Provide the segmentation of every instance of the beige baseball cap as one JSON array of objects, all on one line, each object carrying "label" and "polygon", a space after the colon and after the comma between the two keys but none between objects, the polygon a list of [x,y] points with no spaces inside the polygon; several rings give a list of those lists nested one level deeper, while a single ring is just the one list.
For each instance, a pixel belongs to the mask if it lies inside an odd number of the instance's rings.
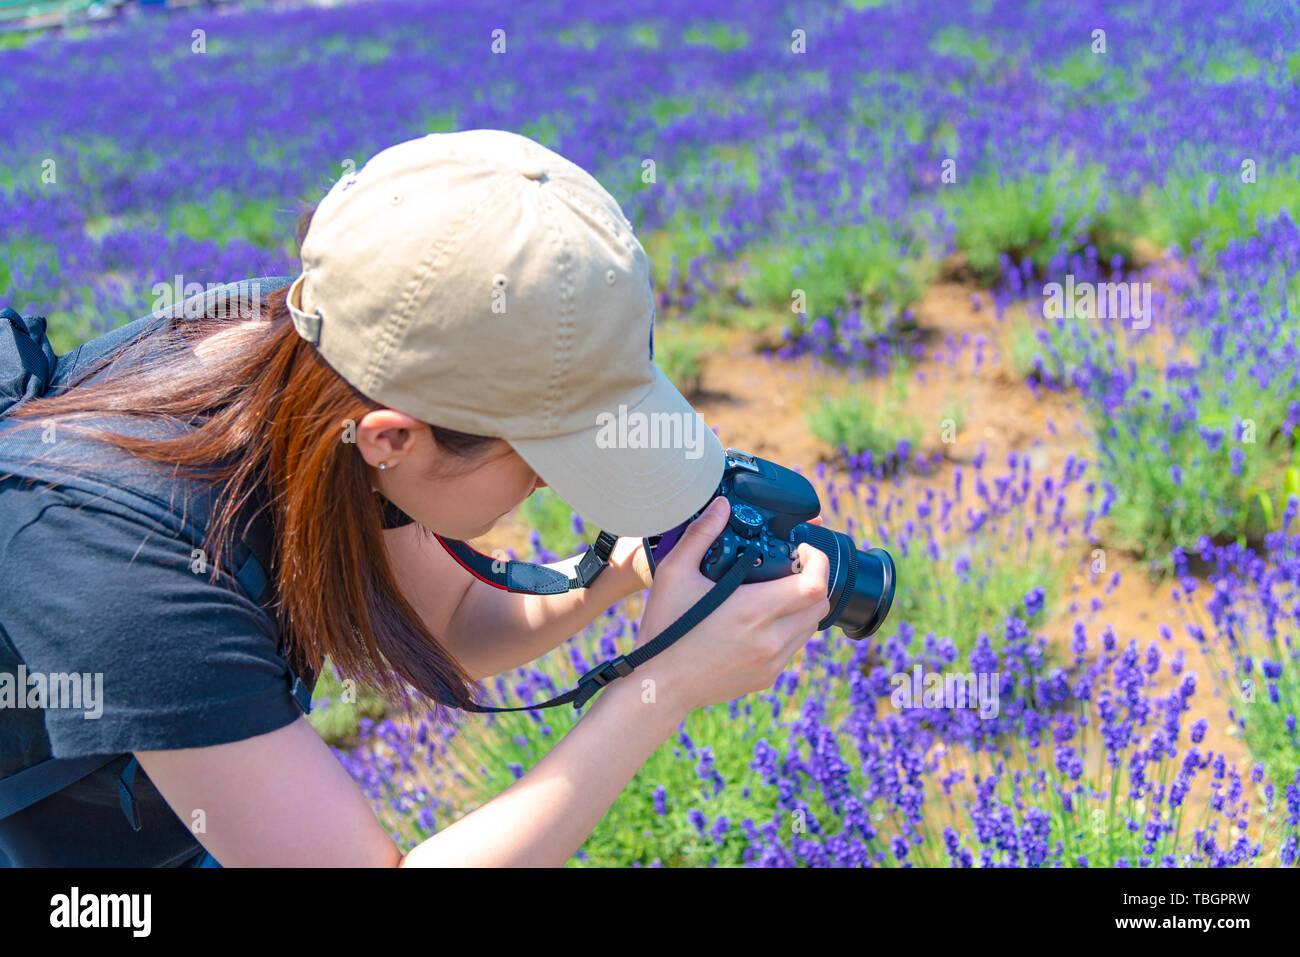
[{"label": "beige baseball cap", "polygon": [[721,480],[725,456],[719,439],[653,362],[654,303],[646,254],[616,201],[587,171],[527,137],[509,131],[480,129],[427,135],[387,148],[335,184],[319,204],[302,245],[302,272],[290,288],[287,302],[297,330],[341,376],[366,396],[429,424],[503,439],[587,522],[618,536],[651,536],[679,525],[705,504]]}]

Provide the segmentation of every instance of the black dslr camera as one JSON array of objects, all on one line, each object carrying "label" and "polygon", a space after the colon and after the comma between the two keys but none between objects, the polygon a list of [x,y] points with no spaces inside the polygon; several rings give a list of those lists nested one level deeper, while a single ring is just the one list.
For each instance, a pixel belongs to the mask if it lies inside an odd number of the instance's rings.
[{"label": "black dslr camera", "polygon": [[860,640],[873,634],[886,619],[895,590],[895,568],[891,556],[883,549],[858,550],[849,535],[807,523],[820,513],[820,501],[811,483],[799,474],[760,457],[727,448],[723,477],[717,490],[688,521],[661,536],[651,552],[654,565],[663,559],[687,527],[717,495],[726,497],[732,506],[728,525],[707,552],[699,568],[702,574],[717,582],[734,566],[742,547],[748,547],[753,558],[743,583],[765,581],[793,574],[792,562],[799,543],[806,542],[827,554],[830,561],[828,581],[831,612],[817,625],[819,630],[838,625],[850,639]]}]

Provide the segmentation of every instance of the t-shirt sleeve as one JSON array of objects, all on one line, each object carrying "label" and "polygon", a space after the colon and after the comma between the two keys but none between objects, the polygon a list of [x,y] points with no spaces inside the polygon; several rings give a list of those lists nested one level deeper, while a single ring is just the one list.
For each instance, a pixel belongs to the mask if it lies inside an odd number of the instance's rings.
[{"label": "t-shirt sleeve", "polygon": [[108,510],[89,504],[49,504],[15,533],[5,548],[0,576],[13,591],[3,603],[3,629],[31,675],[44,675],[47,685],[45,724],[55,758],[216,745],[266,733],[291,723],[301,714],[290,693],[291,672],[278,650],[275,624],[262,608],[237,591],[228,577],[210,581],[210,569],[192,570],[191,546],[146,516],[125,510]]}]

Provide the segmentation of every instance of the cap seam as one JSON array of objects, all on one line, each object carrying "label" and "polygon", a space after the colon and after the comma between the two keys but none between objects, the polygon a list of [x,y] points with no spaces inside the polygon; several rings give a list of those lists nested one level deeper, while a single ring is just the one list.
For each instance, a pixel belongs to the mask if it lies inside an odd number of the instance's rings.
[{"label": "cap seam", "polygon": [[630,233],[627,229],[621,229],[606,209],[602,210],[599,205],[593,203],[578,192],[572,189],[561,189],[557,191],[573,200],[576,204],[582,207],[595,218],[602,221],[628,253],[635,257],[635,250]]},{"label": "cap seam", "polygon": [[[517,174],[519,163],[501,159],[496,154],[483,154],[466,151],[457,147],[440,147],[447,156],[455,157],[473,164],[494,163],[494,171],[506,174]],[[521,144],[522,158],[532,162],[547,163],[555,165],[557,161],[544,157],[532,156],[531,147]],[[444,136],[457,134],[435,133],[426,136]],[[547,148],[538,144],[543,150]]]},{"label": "cap seam", "polygon": [[[556,333],[556,345],[543,408],[543,431],[550,432],[555,426],[556,404],[568,378],[576,307],[574,301],[575,282],[572,275],[571,254],[556,258],[560,274],[561,304]],[[635,248],[624,230],[620,230],[616,222],[607,211],[603,211],[571,183],[560,184],[558,180],[549,193],[556,193],[580,207],[591,217],[602,224],[635,260]],[[568,254],[568,243],[562,231],[555,229],[553,221],[547,221],[546,225],[553,238],[559,235],[564,252]],[[554,200],[548,194],[545,198],[546,209],[554,215],[556,208]]]},{"label": "cap seam", "polygon": [[382,375],[381,366],[386,364],[397,342],[405,337],[420,289],[437,274],[441,258],[464,239],[466,225],[488,207],[489,202],[504,195],[506,179],[497,184],[490,184],[481,190],[466,203],[447,229],[430,243],[414,270],[398,303],[393,321],[384,324],[383,333],[373,352],[364,380],[366,387],[361,391],[377,391]]},{"label": "cap seam", "polygon": [[558,247],[560,255],[555,258],[559,277],[560,301],[556,332],[556,343],[543,406],[543,432],[550,432],[554,427],[556,403],[567,379],[573,323],[574,307],[573,301],[574,289],[571,260],[572,253],[563,231],[555,227],[554,218],[556,210],[554,200],[548,195],[542,194],[541,206],[551,215],[542,217],[552,241],[552,245]]},{"label": "cap seam", "polygon": [[[620,216],[623,220],[623,229],[619,224],[600,204],[593,202],[579,191],[571,189],[558,189],[559,193],[568,198],[606,226],[635,263],[637,256],[637,246],[634,233],[626,219],[620,212]],[[644,286],[643,295],[650,318],[650,336],[648,342],[649,359],[653,362],[653,333],[656,310],[648,259],[642,248],[642,257],[646,262],[646,270],[647,280]]]}]

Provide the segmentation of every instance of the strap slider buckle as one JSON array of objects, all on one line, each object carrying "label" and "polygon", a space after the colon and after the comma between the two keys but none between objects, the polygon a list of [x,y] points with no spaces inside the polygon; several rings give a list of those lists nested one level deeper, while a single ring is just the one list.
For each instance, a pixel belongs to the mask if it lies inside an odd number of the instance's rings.
[{"label": "strap slider buckle", "polygon": [[586,551],[576,568],[574,577],[571,581],[571,588],[587,588],[607,566],[612,551],[617,541],[617,537],[601,530],[596,540]]},{"label": "strap slider buckle", "polygon": [[634,667],[627,661],[626,656],[621,655],[616,658],[607,661],[590,670],[579,679],[580,686],[593,681],[598,688],[602,688],[617,678],[625,676],[633,671]]}]

